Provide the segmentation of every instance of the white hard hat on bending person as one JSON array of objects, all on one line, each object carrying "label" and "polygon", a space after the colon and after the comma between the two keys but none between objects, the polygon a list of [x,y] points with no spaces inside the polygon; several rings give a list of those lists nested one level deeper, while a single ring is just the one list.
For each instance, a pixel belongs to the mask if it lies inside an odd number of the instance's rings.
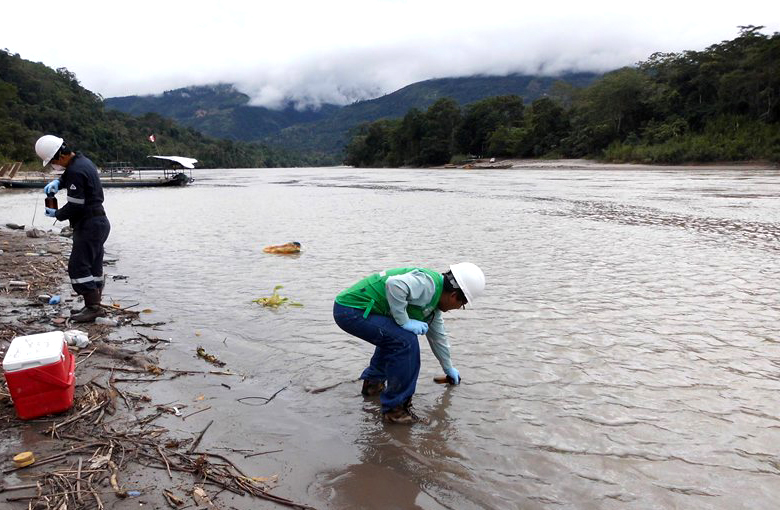
[{"label": "white hard hat on bending person", "polygon": [[462,262],[450,266],[450,270],[458,285],[462,291],[469,303],[483,294],[485,286],[485,276],[481,269],[475,264],[468,262]]}]

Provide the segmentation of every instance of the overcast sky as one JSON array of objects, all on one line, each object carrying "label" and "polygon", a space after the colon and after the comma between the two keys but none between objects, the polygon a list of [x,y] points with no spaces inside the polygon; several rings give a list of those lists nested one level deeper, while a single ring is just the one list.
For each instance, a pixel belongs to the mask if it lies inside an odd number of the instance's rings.
[{"label": "overcast sky", "polygon": [[780,31],[780,9],[775,1],[632,1],[382,0],[167,1],[161,0],[48,2],[50,1],[4,1],[0,10],[0,46],[29,60],[41,62],[52,68],[65,67],[76,74],[83,86],[106,97],[156,93],[191,85],[232,83],[253,98],[253,104],[275,107],[288,98],[302,105],[326,102],[343,104],[388,93],[414,82],[430,78],[518,72],[548,74],[569,70],[607,70],[642,61],[656,51],[671,52],[702,48],[738,36],[738,25],[764,25],[766,34]]}]

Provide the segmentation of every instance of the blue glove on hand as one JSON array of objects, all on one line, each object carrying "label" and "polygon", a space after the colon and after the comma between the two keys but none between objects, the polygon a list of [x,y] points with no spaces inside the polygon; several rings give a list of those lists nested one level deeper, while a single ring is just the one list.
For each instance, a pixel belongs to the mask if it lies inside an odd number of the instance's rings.
[{"label": "blue glove on hand", "polygon": [[404,329],[417,335],[421,335],[427,333],[428,329],[428,324],[424,322],[412,319],[411,319],[401,326]]},{"label": "blue glove on hand", "polygon": [[56,179],[48,183],[44,188],[44,192],[47,196],[50,193],[54,193],[56,194],[59,190],[59,186],[60,184],[58,179]]},{"label": "blue glove on hand", "polygon": [[453,367],[449,367],[451,368],[445,370],[446,375],[450,378],[451,378],[454,383],[456,385],[460,383],[460,376],[458,370]]},{"label": "blue glove on hand", "polygon": [[47,216],[56,218],[56,213],[57,209],[50,208],[46,207],[48,208],[45,208],[45,215]]}]

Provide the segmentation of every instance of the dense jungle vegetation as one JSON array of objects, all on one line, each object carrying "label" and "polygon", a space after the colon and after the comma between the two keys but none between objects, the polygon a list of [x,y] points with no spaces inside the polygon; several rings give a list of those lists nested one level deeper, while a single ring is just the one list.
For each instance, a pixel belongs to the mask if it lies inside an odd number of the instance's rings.
[{"label": "dense jungle vegetation", "polygon": [[[260,144],[222,140],[205,136],[193,129],[181,126],[157,114],[151,113],[137,117],[104,108],[103,99],[80,85],[75,75],[64,68],[54,70],[40,63],[33,63],[5,50],[0,50],[0,161],[22,161],[35,165],[34,143],[41,134],[55,134],[64,138],[73,148],[83,151],[98,164],[114,161],[128,161],[139,166],[150,166],[147,156],[152,154],[173,155],[193,157],[199,160],[199,167],[220,167],[224,168],[305,166],[323,163],[319,157],[310,153],[286,151]],[[147,139],[152,133],[156,137],[156,147]]]},{"label": "dense jungle vegetation", "polygon": [[575,88],[562,83],[546,96],[525,105],[521,97],[511,95],[487,98],[462,108],[452,99],[442,98],[426,110],[410,109],[402,119],[381,120],[361,125],[354,133],[347,147],[346,164],[368,167],[427,166],[463,161],[471,157],[554,158],[594,158],[617,162],[668,163],[759,160],[780,161],[780,34],[762,35],[760,26],[745,26],[735,39],[712,45],[704,50],[654,54],[634,67],[627,67],[608,73],[587,87]]}]

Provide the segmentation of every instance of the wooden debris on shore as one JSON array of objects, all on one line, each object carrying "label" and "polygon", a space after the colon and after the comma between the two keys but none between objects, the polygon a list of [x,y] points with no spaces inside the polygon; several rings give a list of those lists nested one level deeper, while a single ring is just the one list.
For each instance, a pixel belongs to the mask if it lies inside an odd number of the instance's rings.
[{"label": "wooden debris on shore", "polygon": [[[52,439],[60,441],[59,452],[39,459],[29,467],[4,469],[3,476],[24,471],[25,477],[36,482],[14,486],[0,486],[0,493],[18,492],[23,495],[6,496],[5,501],[26,503],[29,508],[105,508],[111,497],[122,499],[148,493],[150,489],[133,485],[126,481],[125,472],[146,468],[157,469],[166,473],[172,484],[170,488],[154,489],[175,509],[189,496],[177,490],[189,477],[194,485],[190,495],[198,494],[202,501],[214,501],[223,490],[241,496],[250,496],[274,502],[291,508],[306,509],[310,507],[270,493],[268,485],[275,477],[250,477],[224,455],[197,449],[214,419],[195,436],[188,438],[172,438],[167,428],[153,423],[164,415],[182,415],[174,413],[175,407],[156,406],[150,414],[144,414],[145,406],[151,402],[148,397],[120,389],[117,384],[128,380],[115,377],[115,372],[138,372],[142,370],[101,365],[91,367],[107,371],[107,380],[101,383],[95,378],[78,388],[73,407],[66,413],[57,417],[41,432]],[[150,382],[165,372],[178,372],[182,375],[212,373],[220,375],[234,375],[226,372],[206,372],[167,370],[154,367],[143,372]],[[3,406],[0,415],[6,426],[14,424],[13,407]],[[218,491],[208,492],[213,485]],[[39,422],[51,420],[43,417]],[[126,409],[119,413],[122,404]]]},{"label": "wooden debris on shore", "polygon": [[[88,323],[87,328],[92,345],[76,354],[80,375],[71,409],[59,415],[23,422],[18,419],[5,384],[0,379],[0,433],[5,437],[22,423],[46,437],[30,466],[5,468],[0,486],[0,507],[37,510],[98,509],[112,508],[121,499],[156,496],[161,503],[177,509],[192,506],[193,500],[213,503],[212,509],[221,507],[219,499],[223,492],[270,501],[291,508],[311,510],[309,506],[272,494],[268,482],[275,477],[250,477],[228,458],[199,447],[213,422],[204,428],[178,438],[156,421],[177,420],[176,430],[182,430],[186,418],[210,408],[183,415],[179,409],[187,406],[155,405],[150,397],[128,390],[122,383],[166,381],[174,378],[198,374],[234,376],[232,372],[175,370],[161,367],[147,353],[104,343],[113,328]],[[0,267],[0,298],[6,299],[6,306],[0,314],[0,357],[14,337],[37,333],[67,324],[68,319],[36,298],[42,293],[53,293],[53,286],[62,284],[67,269],[60,256],[37,256],[33,265],[27,258],[26,252],[35,253],[46,240],[35,238],[36,245],[4,242],[1,247],[4,259]],[[158,470],[169,480],[170,487],[161,487],[158,478],[153,485],[140,486],[130,480],[147,469]],[[149,323],[134,324],[140,313],[124,308],[102,305],[113,314],[134,326],[149,327]],[[136,340],[155,346],[169,341],[137,333]],[[8,281],[24,281],[27,285],[10,287]],[[128,372],[135,377],[116,377],[119,372]],[[26,305],[15,305],[20,299],[29,298]],[[15,485],[9,482],[15,478],[21,481]],[[83,373],[93,374],[85,381]],[[111,360],[124,366],[112,365]]]}]

